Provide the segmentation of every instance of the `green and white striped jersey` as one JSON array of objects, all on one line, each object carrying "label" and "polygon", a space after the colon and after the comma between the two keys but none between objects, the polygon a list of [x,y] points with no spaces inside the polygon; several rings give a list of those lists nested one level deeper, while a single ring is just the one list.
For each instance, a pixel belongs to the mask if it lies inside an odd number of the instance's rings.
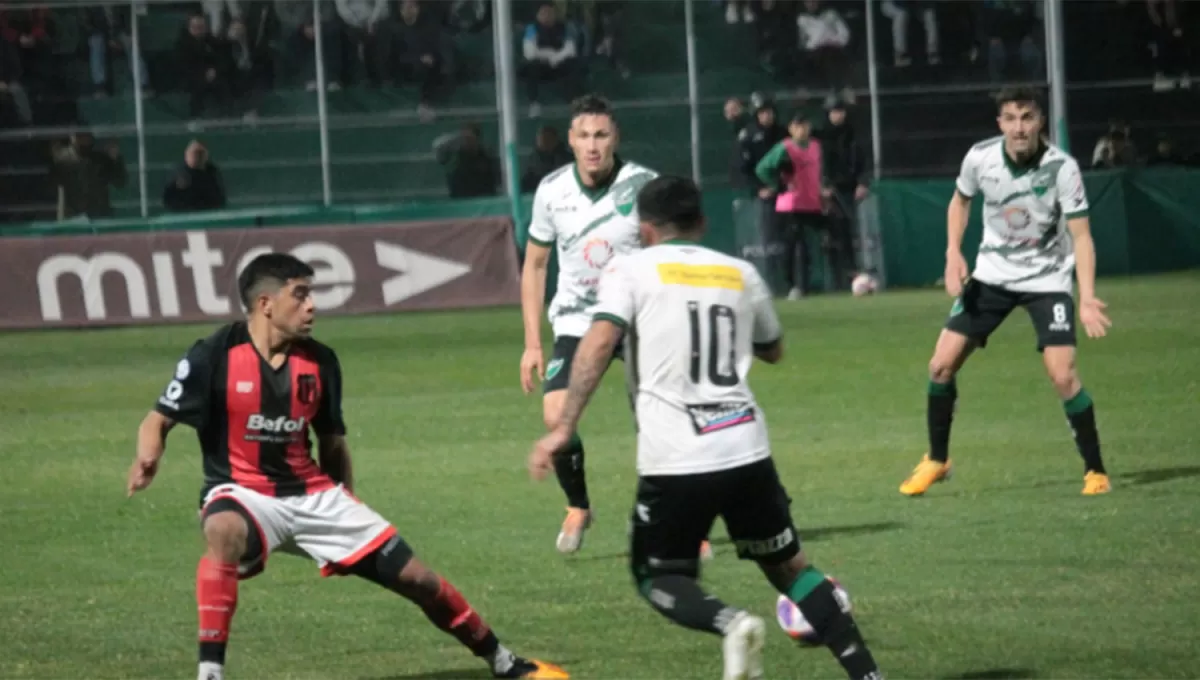
[{"label": "green and white striped jersey", "polygon": [[582,184],[574,163],[556,170],[542,180],[535,194],[529,236],[530,240],[544,246],[557,245],[559,272],[555,296],[548,311],[555,337],[568,336],[582,337],[590,326],[601,272],[614,255],[630,253],[641,248],[639,222],[636,210],[637,194],[657,173],[635,163],[618,159],[610,182],[603,187],[589,188]]},{"label": "green and white striped jersey", "polygon": [[974,145],[964,158],[956,184],[958,192],[971,199],[983,195],[983,236],[972,277],[984,283],[1019,292],[1072,292],[1074,264],[1073,240],[1065,227],[1065,219],[1087,216],[1089,206],[1079,166],[1074,158],[1057,146],[1046,144],[1029,163],[1018,167],[1004,151],[1003,137],[995,137]]}]

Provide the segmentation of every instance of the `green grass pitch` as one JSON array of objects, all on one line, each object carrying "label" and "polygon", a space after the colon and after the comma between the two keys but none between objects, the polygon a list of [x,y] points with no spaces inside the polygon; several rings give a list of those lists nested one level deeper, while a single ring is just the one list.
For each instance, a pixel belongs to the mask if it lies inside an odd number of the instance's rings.
[{"label": "green grass pitch", "polygon": [[[1200,469],[1200,275],[1194,272],[1163,277],[1102,280],[1098,286],[1115,322],[1109,338],[1081,341],[1080,370],[1097,406],[1101,437],[1116,490],[1106,497],[1081,497],[1082,470],[1060,405],[1044,377],[1027,316],[1018,311],[960,376],[960,403],[952,443],[957,475],[922,499],[903,498],[896,489],[924,450],[925,362],[950,302],[940,291],[892,292],[873,298],[820,297],[778,304],[788,332],[783,365],[756,365],[750,379],[767,413],[776,459],[794,500],[793,512],[812,560],[848,587],[865,634],[890,678],[1157,678],[1194,676],[1199,666]],[[635,479],[632,422],[615,369],[607,378],[582,427],[597,521],[580,556],[563,559],[553,548],[564,502],[553,480],[536,486],[525,475],[524,457],[540,429],[540,399],[520,393],[517,369],[522,337],[517,309],[318,320],[317,335],[340,351],[346,378],[345,405],[360,497],[391,519],[424,559],[454,581],[515,651],[560,662],[578,678],[719,678],[720,640],[672,626],[637,598],[623,553]],[[148,491],[127,502],[122,491],[138,425],[190,343],[212,327],[0,334],[0,445],[6,470],[0,498],[6,558],[0,583],[0,676],[10,678],[181,678],[195,674],[194,571],[202,547],[195,513],[200,471],[195,437],[185,429],[174,432],[160,476]],[[363,581],[319,578],[313,563],[276,554],[264,575],[243,584],[227,666],[232,678],[370,679],[488,677],[476,660],[427,623],[417,608]],[[736,560],[717,528],[717,558],[704,570],[704,584],[728,601],[772,618],[774,595],[752,565]],[[842,677],[827,651],[796,648],[769,620],[768,677]]]}]

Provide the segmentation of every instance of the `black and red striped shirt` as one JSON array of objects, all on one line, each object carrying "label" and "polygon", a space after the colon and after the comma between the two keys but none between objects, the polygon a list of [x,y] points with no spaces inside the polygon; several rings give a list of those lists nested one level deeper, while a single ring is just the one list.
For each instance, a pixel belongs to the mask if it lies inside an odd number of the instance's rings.
[{"label": "black and red striped shirt", "polygon": [[276,370],[255,349],[244,321],[224,326],[206,338],[196,342],[177,366],[173,377],[154,408],[169,419],[189,425],[197,431],[203,458],[205,492],[217,485],[231,482],[269,496],[295,496],[319,492],[337,486],[313,459],[309,428],[319,437],[345,434],[341,405],[342,375],[336,354],[328,347],[310,338],[293,344],[286,362]]}]

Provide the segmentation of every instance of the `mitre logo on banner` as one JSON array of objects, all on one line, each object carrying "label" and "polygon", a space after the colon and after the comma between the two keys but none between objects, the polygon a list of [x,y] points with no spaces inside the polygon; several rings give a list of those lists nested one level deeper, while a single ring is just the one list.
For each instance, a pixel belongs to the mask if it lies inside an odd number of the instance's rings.
[{"label": "mitre logo on banner", "polygon": [[[243,312],[236,288],[237,275],[257,256],[272,251],[289,252],[314,267],[313,296],[319,312],[361,313],[399,309],[421,309],[515,303],[519,299],[516,258],[512,247],[511,224],[500,220],[436,223],[436,231],[425,225],[320,227],[144,233],[72,238],[4,239],[5,249],[35,251],[14,256],[0,279],[8,290],[23,290],[22,295],[0,302],[5,326],[104,323],[137,323],[234,317]],[[37,287],[11,285],[21,268]]]}]

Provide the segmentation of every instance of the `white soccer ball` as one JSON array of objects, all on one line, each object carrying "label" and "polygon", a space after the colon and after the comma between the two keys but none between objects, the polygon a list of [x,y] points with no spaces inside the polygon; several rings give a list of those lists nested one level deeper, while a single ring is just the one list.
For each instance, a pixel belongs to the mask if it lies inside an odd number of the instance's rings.
[{"label": "white soccer ball", "polygon": [[[786,596],[781,594],[777,597],[776,612],[777,622],[783,631],[791,638],[802,644],[817,646],[823,644],[816,632],[806,619],[798,606]],[[851,605],[848,593],[834,578],[828,577],[829,581],[834,585],[834,593],[843,611],[847,613],[851,612]]]},{"label": "white soccer ball", "polygon": [[867,273],[860,273],[854,277],[851,285],[853,296],[863,296],[875,293],[878,289],[878,282],[876,278]]}]

